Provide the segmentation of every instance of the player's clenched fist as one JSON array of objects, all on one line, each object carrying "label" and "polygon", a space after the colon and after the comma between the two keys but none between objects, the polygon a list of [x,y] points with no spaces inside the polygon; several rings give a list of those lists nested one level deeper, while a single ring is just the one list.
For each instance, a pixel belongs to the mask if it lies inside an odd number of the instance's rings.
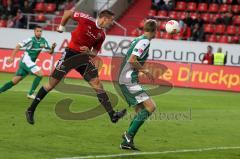
[{"label": "player's clenched fist", "polygon": [[62,32],[65,31],[65,27],[61,25],[58,26],[56,31],[60,33],[64,33]]},{"label": "player's clenched fist", "polygon": [[56,43],[53,43],[52,45],[52,49],[54,49],[56,47]]}]

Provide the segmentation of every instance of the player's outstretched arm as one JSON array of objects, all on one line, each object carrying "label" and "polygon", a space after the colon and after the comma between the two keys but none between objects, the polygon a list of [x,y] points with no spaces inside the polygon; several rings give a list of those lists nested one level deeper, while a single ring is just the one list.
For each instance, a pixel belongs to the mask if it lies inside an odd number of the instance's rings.
[{"label": "player's outstretched arm", "polygon": [[17,44],[11,55],[10,59],[7,60],[7,62],[12,63],[13,62],[16,55],[20,49],[22,47],[18,44]]},{"label": "player's outstretched arm", "polygon": [[63,16],[61,20],[61,22],[58,28],[57,29],[58,32],[61,33],[65,30],[65,26],[68,21],[72,16],[74,12],[71,10],[65,10]]}]

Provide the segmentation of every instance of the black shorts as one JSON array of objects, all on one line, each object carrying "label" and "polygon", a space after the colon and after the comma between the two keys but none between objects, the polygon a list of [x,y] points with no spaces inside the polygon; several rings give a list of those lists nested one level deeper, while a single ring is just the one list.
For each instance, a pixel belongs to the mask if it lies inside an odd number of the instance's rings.
[{"label": "black shorts", "polygon": [[86,81],[89,81],[94,78],[98,77],[98,70],[95,66],[93,62],[91,60],[90,56],[84,53],[79,53],[75,51],[68,48],[66,48],[54,71],[51,76],[56,79],[61,80],[67,73],[73,69],[74,69],[81,74]]}]

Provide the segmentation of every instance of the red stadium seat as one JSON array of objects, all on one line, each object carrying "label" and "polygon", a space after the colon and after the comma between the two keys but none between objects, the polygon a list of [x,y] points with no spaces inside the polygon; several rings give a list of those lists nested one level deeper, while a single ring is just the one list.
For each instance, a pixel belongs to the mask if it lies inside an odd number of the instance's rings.
[{"label": "red stadium seat", "polygon": [[204,27],[204,32],[207,33],[213,33],[214,31],[214,25],[210,24],[205,24]]},{"label": "red stadium seat", "polygon": [[160,24],[159,29],[161,30],[165,30],[165,26],[167,22],[165,21],[161,21]]},{"label": "red stadium seat", "polygon": [[61,22],[62,17],[58,17],[54,18],[54,24],[60,24]]},{"label": "red stadium seat", "polygon": [[133,31],[132,29],[131,36],[135,36],[134,37],[138,36],[142,34],[142,31],[138,29],[134,29]]},{"label": "red stadium seat", "polygon": [[229,25],[228,27],[227,25],[227,34],[232,35],[237,34],[237,27],[233,25]]},{"label": "red stadium seat", "polygon": [[218,11],[218,4],[213,3],[209,5],[209,7],[208,11],[213,13],[217,13]]},{"label": "red stadium seat", "polygon": [[138,34],[136,29],[134,29],[133,31],[132,29],[131,36],[132,36],[136,37]]},{"label": "red stadium seat", "polygon": [[7,27],[7,21],[5,20],[0,20],[0,27]]},{"label": "red stadium seat", "polygon": [[236,14],[240,12],[240,5],[232,5],[232,9],[231,7],[232,12]]},{"label": "red stadium seat", "polygon": [[161,37],[161,33],[160,32],[156,32],[155,38],[159,38],[158,39]]},{"label": "red stadium seat", "polygon": [[206,41],[211,42],[217,42],[217,36],[212,34],[213,35],[206,36]]},{"label": "red stadium seat", "polygon": [[216,20],[221,17],[221,14],[211,14],[210,16],[211,18],[210,19],[212,23],[216,23]]},{"label": "red stadium seat", "polygon": [[223,34],[225,31],[225,25],[216,25],[215,29],[215,33],[219,34]]},{"label": "red stadium seat", "polygon": [[207,23],[211,21],[210,14],[208,13],[203,13],[202,12],[201,17],[204,21],[204,22],[208,22]]},{"label": "red stadium seat", "polygon": [[172,19],[173,19],[177,20],[178,18],[178,12],[174,11],[170,11],[168,16]]},{"label": "red stadium seat", "polygon": [[148,16],[153,17],[151,16],[156,16],[156,11],[154,10],[149,10],[148,15]]},{"label": "red stadium seat", "polygon": [[179,12],[179,19],[183,20],[184,19],[186,18],[186,13],[184,12]]},{"label": "red stadium seat", "polygon": [[143,28],[144,26],[145,20],[143,19],[139,24],[139,28]]},{"label": "red stadium seat", "polygon": [[166,17],[168,13],[166,13],[168,12],[164,10],[160,10],[160,12],[159,10],[157,16],[162,17]]},{"label": "red stadium seat", "polygon": [[37,3],[35,7],[35,11],[40,12],[44,12],[45,10],[45,4],[42,2],[38,3]]},{"label": "red stadium seat", "polygon": [[199,3],[198,6],[198,11],[201,12],[207,12],[208,8],[208,4],[206,3]]},{"label": "red stadium seat", "polygon": [[228,36],[224,35],[225,36],[220,36],[218,40],[218,42],[223,43],[228,43]]},{"label": "red stadium seat", "polygon": [[228,11],[228,5],[226,4],[221,4],[219,10],[219,11],[223,13]]},{"label": "red stadium seat", "polygon": [[53,13],[56,9],[56,4],[54,3],[49,3],[47,4],[46,5],[46,9],[45,7],[46,12]]},{"label": "red stadium seat", "polygon": [[240,25],[240,15],[237,15],[233,17],[233,23],[237,25]]},{"label": "red stadium seat", "polygon": [[239,43],[240,36],[230,36],[230,42],[233,43]]},{"label": "red stadium seat", "polygon": [[35,21],[41,22],[45,22],[46,20],[46,18],[43,13],[38,14],[35,18]]},{"label": "red stadium seat", "polygon": [[175,10],[181,11],[185,11],[186,9],[186,2],[182,1],[178,2],[177,2]]},{"label": "red stadium seat", "polygon": [[48,25],[43,28],[44,30],[48,30],[52,31],[52,25]]},{"label": "red stadium seat", "polygon": [[181,40],[182,37],[180,33],[176,33],[178,34],[174,34],[172,39],[177,40]]},{"label": "red stadium seat", "polygon": [[172,35],[167,33],[168,32],[162,32],[161,37],[163,39],[172,39]]},{"label": "red stadium seat", "polygon": [[64,12],[65,11],[58,11],[56,15],[59,16],[63,16]]},{"label": "red stadium seat", "polygon": [[139,24],[139,28],[143,28],[144,26],[145,20],[143,19]]},{"label": "red stadium seat", "polygon": [[227,5],[228,4],[232,4],[232,0],[226,0]]},{"label": "red stadium seat", "polygon": [[199,14],[195,12],[191,12],[190,15],[191,18],[193,19],[197,19],[198,15]]},{"label": "red stadium seat", "polygon": [[188,4],[187,2],[187,11],[196,11],[197,9],[197,3],[193,2],[189,2]]}]

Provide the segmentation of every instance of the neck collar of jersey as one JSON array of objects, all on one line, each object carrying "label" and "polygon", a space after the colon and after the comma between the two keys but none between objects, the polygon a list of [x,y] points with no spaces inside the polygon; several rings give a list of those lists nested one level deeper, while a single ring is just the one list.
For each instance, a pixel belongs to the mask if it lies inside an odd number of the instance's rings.
[{"label": "neck collar of jersey", "polygon": [[42,37],[39,38],[38,39],[35,35],[35,38],[38,42],[41,38]]},{"label": "neck collar of jersey", "polygon": [[98,17],[95,22],[97,28],[100,29],[104,29],[102,28],[98,25],[98,19],[99,21]]}]

